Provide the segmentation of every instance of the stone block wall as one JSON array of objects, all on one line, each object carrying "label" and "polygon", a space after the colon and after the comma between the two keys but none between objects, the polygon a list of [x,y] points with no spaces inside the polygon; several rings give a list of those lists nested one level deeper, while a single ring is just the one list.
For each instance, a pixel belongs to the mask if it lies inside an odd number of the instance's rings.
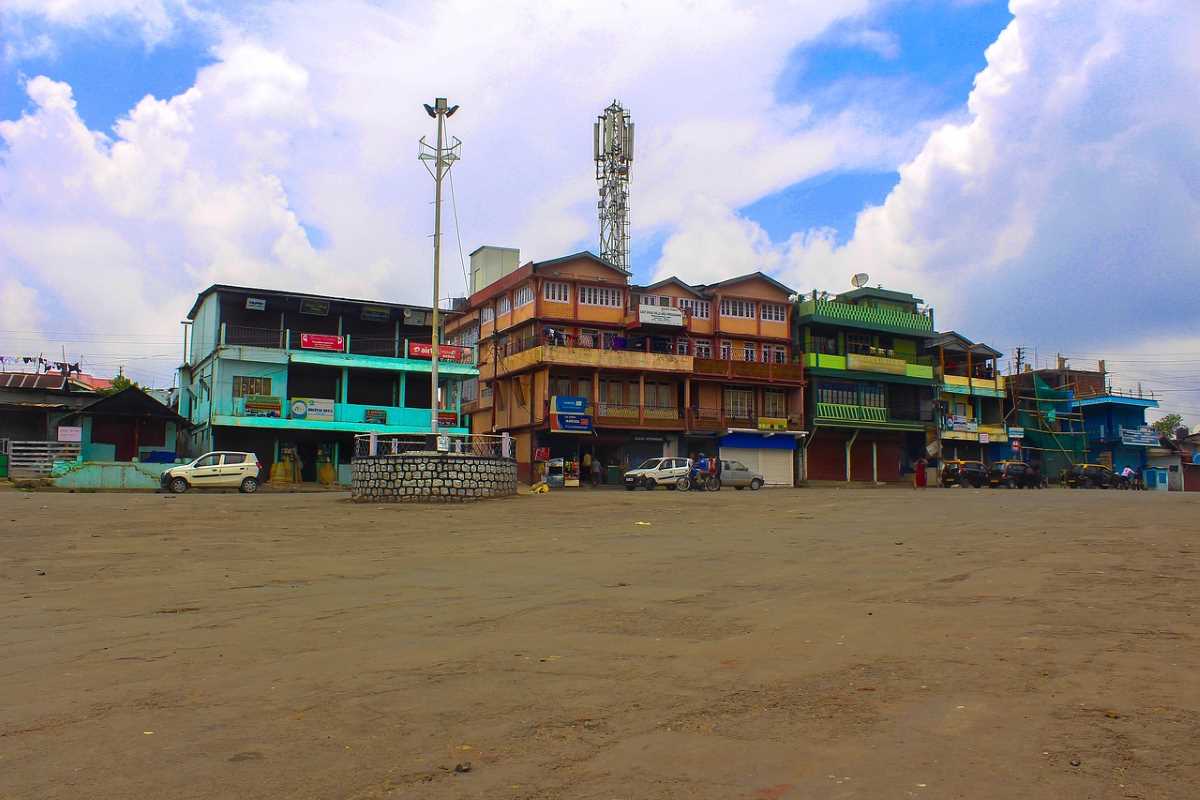
[{"label": "stone block wall", "polygon": [[497,457],[433,452],[411,452],[397,455],[384,455],[355,458],[351,468],[351,485],[352,499],[365,502],[466,502],[492,497],[516,495],[517,476],[515,460]]}]

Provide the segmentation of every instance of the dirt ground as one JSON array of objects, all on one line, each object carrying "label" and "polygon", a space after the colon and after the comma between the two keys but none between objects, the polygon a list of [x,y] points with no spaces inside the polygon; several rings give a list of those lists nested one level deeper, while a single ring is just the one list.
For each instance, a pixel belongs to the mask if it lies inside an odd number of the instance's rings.
[{"label": "dirt ground", "polygon": [[863,798],[1188,798],[1200,787],[1199,495],[1087,491],[821,489],[691,494],[576,490],[453,508],[352,505],[342,494],[59,494],[0,491],[0,798],[585,798],[589,800]]}]

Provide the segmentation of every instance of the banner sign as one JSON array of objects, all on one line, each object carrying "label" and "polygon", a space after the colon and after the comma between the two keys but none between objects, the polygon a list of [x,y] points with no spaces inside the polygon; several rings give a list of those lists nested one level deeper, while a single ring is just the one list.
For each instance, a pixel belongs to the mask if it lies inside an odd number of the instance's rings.
[{"label": "banner sign", "polygon": [[990,433],[981,432],[979,435],[979,440],[980,444],[990,444]]},{"label": "banner sign", "polygon": [[[468,348],[449,345],[439,345],[439,361],[470,362],[470,352]],[[420,359],[432,359],[432,345],[428,343],[414,342],[409,341],[408,346],[408,357]]]},{"label": "banner sign", "polygon": [[266,310],[266,300],[263,298],[246,297],[245,307],[247,310],[262,311]]},{"label": "banner sign", "polygon": [[548,461],[550,458],[550,447],[537,447],[534,452],[534,460],[542,462]]},{"label": "banner sign", "polygon": [[334,403],[333,399],[311,398],[292,398],[290,406],[291,418],[324,421],[334,421]]},{"label": "banner sign", "polygon": [[387,415],[386,410],[369,408],[364,410],[364,422],[371,424],[387,424]]},{"label": "banner sign", "polygon": [[60,425],[58,428],[57,440],[60,442],[81,442],[82,438],[82,426],[70,426]]},{"label": "banner sign", "polygon": [[456,413],[452,411],[438,411],[438,427],[452,427],[456,426],[458,422],[458,418]]},{"label": "banner sign", "polygon": [[1122,444],[1130,446],[1157,447],[1160,443],[1159,433],[1149,426],[1141,426],[1143,427],[1131,428],[1121,427],[1120,432]]},{"label": "banner sign", "polygon": [[758,417],[758,429],[769,431],[782,431],[787,430],[787,418]]},{"label": "banner sign", "polygon": [[365,321],[386,322],[391,319],[391,309],[386,307],[366,305],[362,307],[360,314],[361,319]]},{"label": "banner sign", "polygon": [[345,340],[343,336],[323,334],[301,333],[300,336],[301,349],[307,349],[339,352],[343,352]]},{"label": "banner sign", "polygon": [[590,415],[582,414],[551,414],[551,432],[588,434],[592,432],[592,419]]},{"label": "banner sign", "polygon": [[684,319],[682,310],[674,307],[652,306],[638,305],[638,321],[642,324],[676,326],[684,326]]},{"label": "banner sign", "polygon": [[562,396],[556,395],[551,397],[551,413],[586,414],[588,410],[589,398],[582,396]]},{"label": "banner sign", "polygon": [[900,375],[905,375],[907,365],[903,360],[884,357],[858,354],[847,354],[846,359],[847,369],[854,370],[885,373]]},{"label": "banner sign", "polygon": [[325,299],[309,298],[303,298],[300,304],[300,313],[315,316],[327,316],[330,310],[330,301]]},{"label": "banner sign", "polygon": [[280,418],[282,414],[282,400],[279,396],[249,395],[244,398],[244,416],[257,417]]},{"label": "banner sign", "polygon": [[1024,427],[1008,427],[1007,431],[1009,439],[1020,439],[1024,438]]}]

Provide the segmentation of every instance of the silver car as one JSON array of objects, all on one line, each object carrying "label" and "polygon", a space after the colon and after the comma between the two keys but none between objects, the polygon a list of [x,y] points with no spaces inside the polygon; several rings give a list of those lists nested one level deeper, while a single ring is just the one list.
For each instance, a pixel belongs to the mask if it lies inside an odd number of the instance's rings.
[{"label": "silver car", "polygon": [[759,473],[754,472],[741,462],[736,460],[721,460],[722,469],[720,478],[722,486],[730,486],[738,490],[748,487],[755,491],[761,488],[765,482],[763,476]]}]

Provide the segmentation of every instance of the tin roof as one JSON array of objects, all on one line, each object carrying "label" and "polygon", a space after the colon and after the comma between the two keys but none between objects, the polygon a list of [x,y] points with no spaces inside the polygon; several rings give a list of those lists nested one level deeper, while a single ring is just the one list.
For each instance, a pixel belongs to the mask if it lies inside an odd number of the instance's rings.
[{"label": "tin roof", "polygon": [[0,373],[0,388],[51,391],[62,391],[66,389],[66,385],[62,376],[57,374],[42,374],[19,372]]}]

